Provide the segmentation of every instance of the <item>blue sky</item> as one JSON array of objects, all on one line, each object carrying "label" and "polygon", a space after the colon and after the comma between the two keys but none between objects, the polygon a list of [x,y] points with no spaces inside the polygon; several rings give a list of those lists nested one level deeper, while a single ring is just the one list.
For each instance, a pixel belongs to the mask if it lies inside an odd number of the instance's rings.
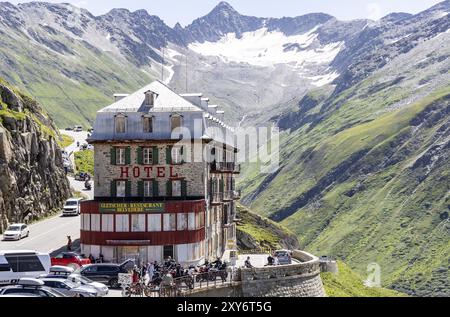
[{"label": "blue sky", "polygon": [[[440,0],[229,0],[228,2],[238,11],[243,14],[264,17],[296,16],[313,12],[324,12],[335,16],[340,19],[345,20],[359,18],[366,18],[377,19],[391,12],[403,12],[416,13],[424,10],[442,1]],[[133,11],[139,9],[146,9],[150,13],[158,16],[171,26],[178,22],[185,26],[195,19],[208,13],[221,0],[62,0],[58,1],[50,0],[46,2],[68,2],[87,9],[96,15],[104,14],[113,8],[127,8]],[[28,2],[23,0],[14,1],[9,1],[13,3]]]}]

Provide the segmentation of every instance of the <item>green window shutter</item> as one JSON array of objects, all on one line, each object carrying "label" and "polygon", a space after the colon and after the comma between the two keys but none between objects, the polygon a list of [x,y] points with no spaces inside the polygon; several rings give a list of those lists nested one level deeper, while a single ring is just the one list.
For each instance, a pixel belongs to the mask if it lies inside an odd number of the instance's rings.
[{"label": "green window shutter", "polygon": [[112,181],[110,186],[111,196],[111,197],[115,197],[117,196],[117,192],[116,183],[115,181]]},{"label": "green window shutter", "polygon": [[168,181],[166,184],[166,196],[168,197],[172,197],[172,181]]},{"label": "green window shutter", "polygon": [[166,164],[172,164],[172,148],[174,147],[170,146],[167,146],[166,149]]},{"label": "green window shutter", "polygon": [[159,197],[159,185],[158,181],[154,180],[153,181],[153,197]]},{"label": "green window shutter", "polygon": [[127,197],[131,197],[131,191],[132,183],[131,181],[127,181],[126,184],[126,192],[125,196]]},{"label": "green window shutter", "polygon": [[182,197],[187,197],[187,182],[186,180],[182,180],[181,183],[181,193]]},{"label": "green window shutter", "polygon": [[137,163],[138,165],[142,165],[143,163],[143,149],[142,147],[138,147],[136,151],[136,154],[137,158],[136,156]]},{"label": "green window shutter", "polygon": [[153,148],[153,164],[155,165],[159,164],[159,151],[157,146],[156,146],[154,147]]},{"label": "green window shutter", "polygon": [[110,152],[111,161],[111,165],[116,165],[116,149],[115,147],[111,147]]},{"label": "green window shutter", "polygon": [[126,165],[130,165],[131,163],[131,149],[132,148],[128,147],[127,146],[125,155],[126,161]]},{"label": "green window shutter", "polygon": [[144,197],[144,182],[142,181],[138,181],[138,196],[140,197]]},{"label": "green window shutter", "polygon": [[222,177],[220,180],[220,186],[219,184],[220,188],[220,193],[223,193],[224,191],[224,181]]}]

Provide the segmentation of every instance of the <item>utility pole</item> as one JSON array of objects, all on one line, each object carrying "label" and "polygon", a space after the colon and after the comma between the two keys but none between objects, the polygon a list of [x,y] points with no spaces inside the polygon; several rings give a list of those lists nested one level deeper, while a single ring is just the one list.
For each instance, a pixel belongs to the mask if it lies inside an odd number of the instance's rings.
[{"label": "utility pole", "polygon": [[187,65],[187,52],[186,54],[186,94],[188,91],[188,80],[187,76],[188,72]]},{"label": "utility pole", "polygon": [[164,66],[165,58],[164,45],[162,48],[162,55],[161,70],[161,81],[164,82]]}]

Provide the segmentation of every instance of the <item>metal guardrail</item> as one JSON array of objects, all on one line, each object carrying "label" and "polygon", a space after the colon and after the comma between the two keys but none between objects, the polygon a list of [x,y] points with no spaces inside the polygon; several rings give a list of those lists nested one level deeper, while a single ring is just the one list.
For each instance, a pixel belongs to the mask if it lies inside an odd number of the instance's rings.
[{"label": "metal guardrail", "polygon": [[238,275],[237,270],[230,270],[228,269],[220,271],[214,270],[204,273],[200,273],[174,278],[171,284],[167,285],[162,282],[160,285],[154,285],[150,284],[146,286],[143,281],[127,285],[123,291],[122,296],[127,297],[135,296],[142,297],[182,297],[191,294],[197,290],[207,288],[211,288],[219,286],[230,285],[234,282],[234,278]]}]

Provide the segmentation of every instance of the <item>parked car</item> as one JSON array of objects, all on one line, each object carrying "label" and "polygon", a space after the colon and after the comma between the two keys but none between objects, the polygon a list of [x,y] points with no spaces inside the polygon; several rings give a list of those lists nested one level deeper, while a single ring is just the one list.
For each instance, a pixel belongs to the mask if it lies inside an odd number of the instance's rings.
[{"label": "parked car", "polygon": [[72,127],[68,127],[64,130],[69,131],[73,131],[73,128]]},{"label": "parked car", "polygon": [[134,266],[134,262],[132,260],[128,260],[121,264],[104,264],[106,263],[98,264],[94,264],[88,265],[84,267],[79,271],[81,275],[90,279],[94,281],[100,282],[108,285],[112,288],[119,288],[120,286],[118,281],[118,277],[119,273],[128,273],[129,268]]},{"label": "parked car", "polygon": [[91,260],[88,258],[83,257],[80,255],[74,252],[63,252],[59,254],[51,259],[51,265],[54,266],[68,266],[77,269],[85,265],[91,264]]},{"label": "parked car", "polygon": [[74,128],[74,132],[82,132],[83,130],[82,126],[75,126]]},{"label": "parked car", "polygon": [[38,279],[30,278],[23,278],[19,280],[18,285],[13,285],[4,287],[0,289],[0,296],[16,297],[27,297],[31,296],[40,297],[68,297],[68,296],[58,291],[58,290],[46,287],[44,282]]},{"label": "parked car", "polygon": [[69,297],[97,297],[98,295],[97,290],[91,286],[85,285],[81,285],[73,282],[67,279],[61,278],[53,278],[41,277],[40,280],[44,282],[45,286],[56,290],[64,294]]},{"label": "parked car", "polygon": [[63,209],[63,216],[75,215],[76,216],[80,214],[80,208],[81,202],[84,200],[81,198],[71,198],[66,201],[64,206]]},{"label": "parked car", "polygon": [[97,296],[104,296],[108,294],[109,290],[107,286],[103,283],[95,282],[79,274],[77,274],[73,268],[65,266],[51,266],[49,274],[45,274],[39,277],[62,279],[66,279],[76,284],[90,286],[97,290]]},{"label": "parked car", "polygon": [[287,250],[279,250],[275,251],[275,254],[278,258],[279,264],[282,265],[288,265],[292,264],[291,252]]},{"label": "parked car", "polygon": [[25,224],[11,224],[4,233],[3,236],[3,240],[20,240],[23,238],[28,237],[30,233],[29,230],[28,226]]}]

